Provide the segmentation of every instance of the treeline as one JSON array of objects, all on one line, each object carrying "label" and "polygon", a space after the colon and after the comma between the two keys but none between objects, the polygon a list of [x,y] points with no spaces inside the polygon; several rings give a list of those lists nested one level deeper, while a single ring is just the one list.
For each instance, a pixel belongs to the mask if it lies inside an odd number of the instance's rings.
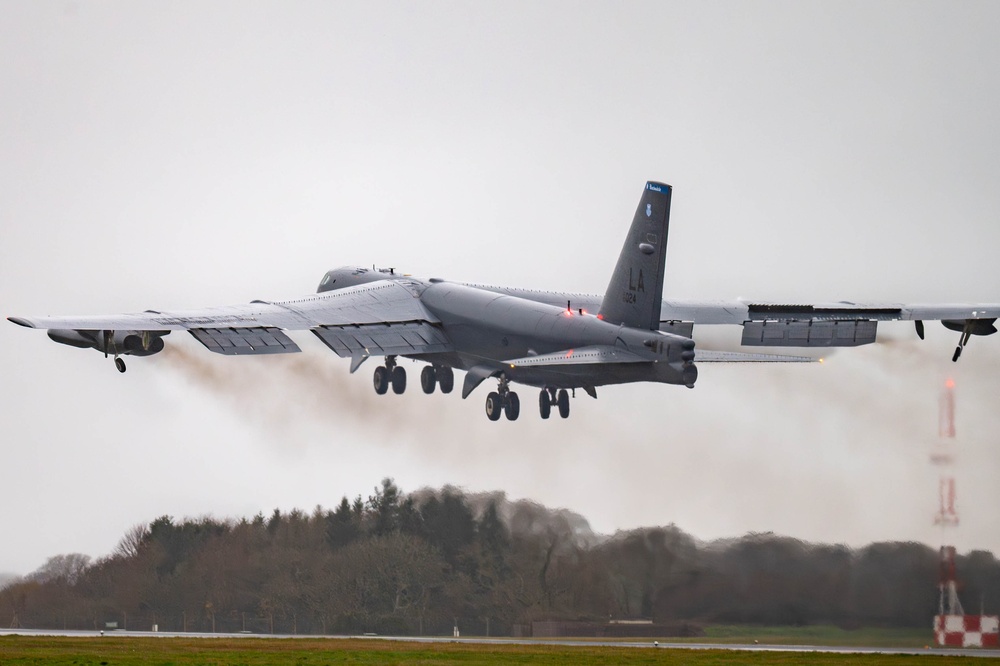
[{"label": "treeline", "polygon": [[[684,623],[836,624],[847,628],[865,625],[928,627],[937,609],[938,551],[916,543],[877,543],[858,550],[763,534],[703,544],[675,527],[648,528],[597,538],[582,517],[567,511],[552,511],[527,501],[509,502],[502,494],[467,495],[451,488],[405,494],[388,478],[367,498],[343,499],[335,509],[261,515],[237,521],[157,519],[129,530],[111,555],[94,561],[77,554],[55,556],[36,572],[0,590],[0,622],[28,628],[103,629],[109,621],[127,629],[218,632],[450,634],[456,623],[463,633],[502,635],[537,620],[588,621],[647,619],[673,626]],[[968,612],[996,612],[1000,596],[1000,562],[989,552],[974,551],[957,562]]]}]

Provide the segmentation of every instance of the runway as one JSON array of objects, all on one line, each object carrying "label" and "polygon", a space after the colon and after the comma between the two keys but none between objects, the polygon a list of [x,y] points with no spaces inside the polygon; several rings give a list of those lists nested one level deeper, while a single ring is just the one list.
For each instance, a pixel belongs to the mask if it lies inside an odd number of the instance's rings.
[{"label": "runway", "polygon": [[[679,643],[631,640],[613,641],[570,638],[519,638],[376,636],[369,635],[355,636],[331,636],[292,634],[219,633],[123,631],[123,630],[105,631],[103,636],[159,638],[200,638],[208,640],[222,638],[286,639],[395,641],[421,644],[460,643],[474,645],[545,645],[571,647],[617,647],[686,650],[725,650],[732,651],[798,653],[807,652],[841,654],[928,655],[957,656],[1000,659],[1000,649],[923,648],[906,648],[851,646],[740,644],[706,643]],[[0,636],[20,635],[29,636],[77,637],[102,637],[100,631],[62,630],[0,629]]]}]

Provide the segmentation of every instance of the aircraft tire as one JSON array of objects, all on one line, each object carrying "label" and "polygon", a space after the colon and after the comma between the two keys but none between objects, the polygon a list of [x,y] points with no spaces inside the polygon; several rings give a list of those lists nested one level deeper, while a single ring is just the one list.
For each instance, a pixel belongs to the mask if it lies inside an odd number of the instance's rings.
[{"label": "aircraft tire", "polygon": [[539,411],[542,419],[548,419],[551,412],[551,402],[548,390],[542,389],[539,395]]},{"label": "aircraft tire", "polygon": [[389,384],[388,368],[380,366],[375,368],[373,375],[373,383],[376,394],[383,395],[387,392]]},{"label": "aircraft tire", "polygon": [[492,421],[498,421],[503,410],[501,396],[496,392],[492,392],[487,395],[485,406],[487,417]]},{"label": "aircraft tire", "polygon": [[431,394],[434,392],[437,381],[435,369],[431,366],[426,366],[421,370],[420,381],[422,390],[426,394]]},{"label": "aircraft tire", "polygon": [[557,405],[560,417],[564,418],[568,418],[570,411],[569,395],[565,389],[560,389],[557,395]]},{"label": "aircraft tire", "polygon": [[510,392],[507,397],[504,407],[504,411],[507,419],[514,422],[519,417],[520,405],[518,394],[514,392]]},{"label": "aircraft tire", "polygon": [[126,366],[122,358],[115,358],[115,365],[117,369],[120,373],[126,373]]},{"label": "aircraft tire", "polygon": [[452,369],[447,367],[444,367],[436,369],[436,375],[441,393],[448,394],[454,389],[454,374]]},{"label": "aircraft tire", "polygon": [[393,392],[396,394],[404,394],[406,387],[406,374],[405,369],[399,366],[393,368],[391,375],[391,381]]}]

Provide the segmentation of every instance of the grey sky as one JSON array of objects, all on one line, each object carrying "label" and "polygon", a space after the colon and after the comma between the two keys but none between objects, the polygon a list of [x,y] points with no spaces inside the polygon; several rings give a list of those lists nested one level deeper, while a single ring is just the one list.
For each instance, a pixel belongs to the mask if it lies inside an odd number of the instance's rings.
[{"label": "grey sky", "polygon": [[[1000,183],[1000,6],[995,3],[286,3],[4,2],[0,38],[0,315],[104,313],[233,303],[310,293],[326,269],[343,264],[387,264],[420,276],[603,293],[645,179],[675,186],[665,294],[677,297],[779,300],[999,301]],[[960,548],[1000,549],[995,510],[1000,497],[997,398],[1000,339],[976,339],[956,368],[947,362],[958,335],[934,325],[921,346],[908,326],[884,327],[890,343],[837,353],[823,367],[704,367],[696,390],[644,385],[601,390],[599,401],[579,397],[568,422],[487,423],[479,396],[372,396],[368,369],[348,377],[346,363],[300,334],[305,354],[283,359],[217,359],[187,335],[166,338],[179,353],[131,361],[124,377],[97,354],[54,345],[44,335],[0,324],[1,488],[8,507],[0,515],[0,571],[28,572],[58,552],[108,553],[128,526],[163,514],[232,516],[334,503],[391,476],[406,490],[452,482],[473,491],[495,489],[581,512],[600,531],[673,522],[702,539],[771,530],[807,539],[860,544],[877,539],[939,540],[930,523],[938,480],[926,461],[937,432],[937,390],[948,372],[958,380]]]}]

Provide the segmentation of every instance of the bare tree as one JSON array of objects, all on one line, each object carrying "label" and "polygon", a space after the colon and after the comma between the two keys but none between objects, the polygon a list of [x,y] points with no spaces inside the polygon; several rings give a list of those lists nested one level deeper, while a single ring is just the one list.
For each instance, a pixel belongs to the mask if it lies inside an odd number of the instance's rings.
[{"label": "bare tree", "polygon": [[147,523],[138,523],[129,528],[118,543],[113,552],[114,556],[125,558],[131,558],[137,556],[151,534]]},{"label": "bare tree", "polygon": [[28,577],[42,583],[60,582],[71,585],[75,584],[90,562],[90,556],[78,553],[52,556],[37,570]]}]

